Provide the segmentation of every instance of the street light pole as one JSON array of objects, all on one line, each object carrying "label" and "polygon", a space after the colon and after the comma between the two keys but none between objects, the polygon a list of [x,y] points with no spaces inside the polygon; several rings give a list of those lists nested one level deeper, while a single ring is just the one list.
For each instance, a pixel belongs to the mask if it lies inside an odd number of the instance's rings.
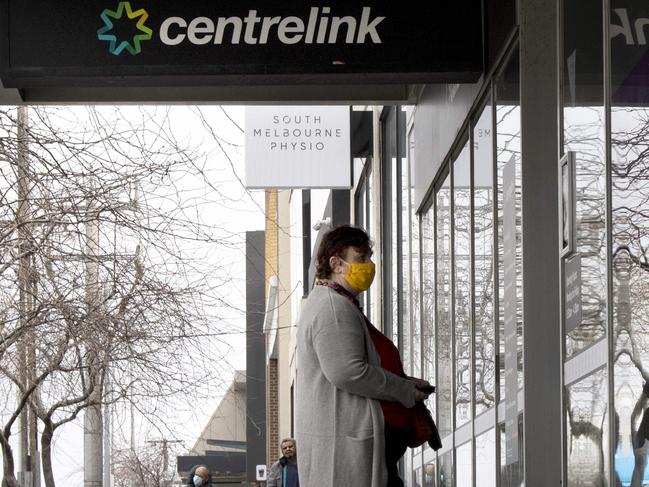
[{"label": "street light pole", "polygon": [[[102,390],[100,380],[96,366],[97,356],[97,351],[90,348],[88,373],[90,378],[89,383],[92,388],[90,399],[93,403],[85,410],[84,421],[84,487],[102,487],[103,477],[102,473],[103,459]],[[99,268],[98,264],[99,246],[99,224],[92,211],[92,203],[89,203],[88,212],[89,217],[86,226],[86,259],[85,263],[86,281],[86,298],[87,314],[91,321],[96,314],[99,296]]]}]

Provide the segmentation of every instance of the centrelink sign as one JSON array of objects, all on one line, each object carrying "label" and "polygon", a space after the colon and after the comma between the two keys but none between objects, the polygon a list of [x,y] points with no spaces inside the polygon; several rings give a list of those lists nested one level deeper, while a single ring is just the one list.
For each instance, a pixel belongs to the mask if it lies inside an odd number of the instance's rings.
[{"label": "centrelink sign", "polygon": [[87,85],[171,85],[186,82],[225,84],[283,82],[309,83],[336,82],[451,82],[474,81],[481,72],[483,59],[482,0],[464,0],[404,3],[391,0],[300,1],[296,0],[233,1],[207,0],[176,1],[106,0],[0,0],[0,31],[1,77],[5,86],[31,86],[64,84]]}]

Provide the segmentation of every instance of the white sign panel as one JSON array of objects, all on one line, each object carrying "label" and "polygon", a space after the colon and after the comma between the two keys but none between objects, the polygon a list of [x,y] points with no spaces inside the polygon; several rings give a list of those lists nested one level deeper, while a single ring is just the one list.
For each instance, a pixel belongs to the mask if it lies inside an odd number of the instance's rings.
[{"label": "white sign panel", "polygon": [[351,187],[350,124],[350,108],[345,106],[246,106],[245,119],[245,150],[246,188],[330,188],[347,189]]},{"label": "white sign panel", "polygon": [[565,281],[564,289],[565,295],[564,307],[565,317],[565,331],[568,333],[582,325],[582,301],[581,284],[582,280],[581,273],[581,257],[579,253],[566,260],[564,269]]},{"label": "white sign panel", "polygon": [[256,480],[259,481],[266,481],[267,479],[267,466],[265,465],[256,465]]}]

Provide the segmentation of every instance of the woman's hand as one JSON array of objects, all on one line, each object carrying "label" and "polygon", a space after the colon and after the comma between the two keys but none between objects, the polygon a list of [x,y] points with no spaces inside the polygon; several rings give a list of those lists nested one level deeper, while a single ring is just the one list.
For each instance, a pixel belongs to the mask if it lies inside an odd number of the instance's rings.
[{"label": "woman's hand", "polygon": [[416,388],[415,395],[415,401],[424,401],[430,396],[431,392],[425,392],[421,389],[431,388],[433,386],[429,382],[423,379],[415,378],[411,377],[408,379],[414,382]]},{"label": "woman's hand", "polygon": [[429,396],[429,395],[418,389],[415,389],[415,401],[418,402],[426,400]]}]

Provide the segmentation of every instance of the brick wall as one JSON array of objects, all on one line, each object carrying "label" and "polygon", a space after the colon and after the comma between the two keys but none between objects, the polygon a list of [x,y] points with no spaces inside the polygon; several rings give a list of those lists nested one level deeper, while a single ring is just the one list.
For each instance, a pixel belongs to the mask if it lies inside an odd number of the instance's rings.
[{"label": "brick wall", "polygon": [[[267,448],[267,465],[269,466],[279,458],[279,373],[277,359],[270,359],[267,368],[266,384]],[[277,190],[267,190],[265,196],[265,256],[266,260],[265,267],[266,292],[267,294],[270,276],[278,276],[279,260],[278,195]]]},{"label": "brick wall", "polygon": [[279,381],[278,372],[278,361],[275,359],[270,359],[267,369],[267,409],[267,465],[269,466],[280,457],[279,450],[279,392],[278,385]]},{"label": "brick wall", "polygon": [[266,291],[267,293],[270,276],[278,276],[279,258],[278,248],[279,244],[278,211],[278,195],[277,190],[267,190],[265,197],[265,256],[266,260],[265,267]]}]

